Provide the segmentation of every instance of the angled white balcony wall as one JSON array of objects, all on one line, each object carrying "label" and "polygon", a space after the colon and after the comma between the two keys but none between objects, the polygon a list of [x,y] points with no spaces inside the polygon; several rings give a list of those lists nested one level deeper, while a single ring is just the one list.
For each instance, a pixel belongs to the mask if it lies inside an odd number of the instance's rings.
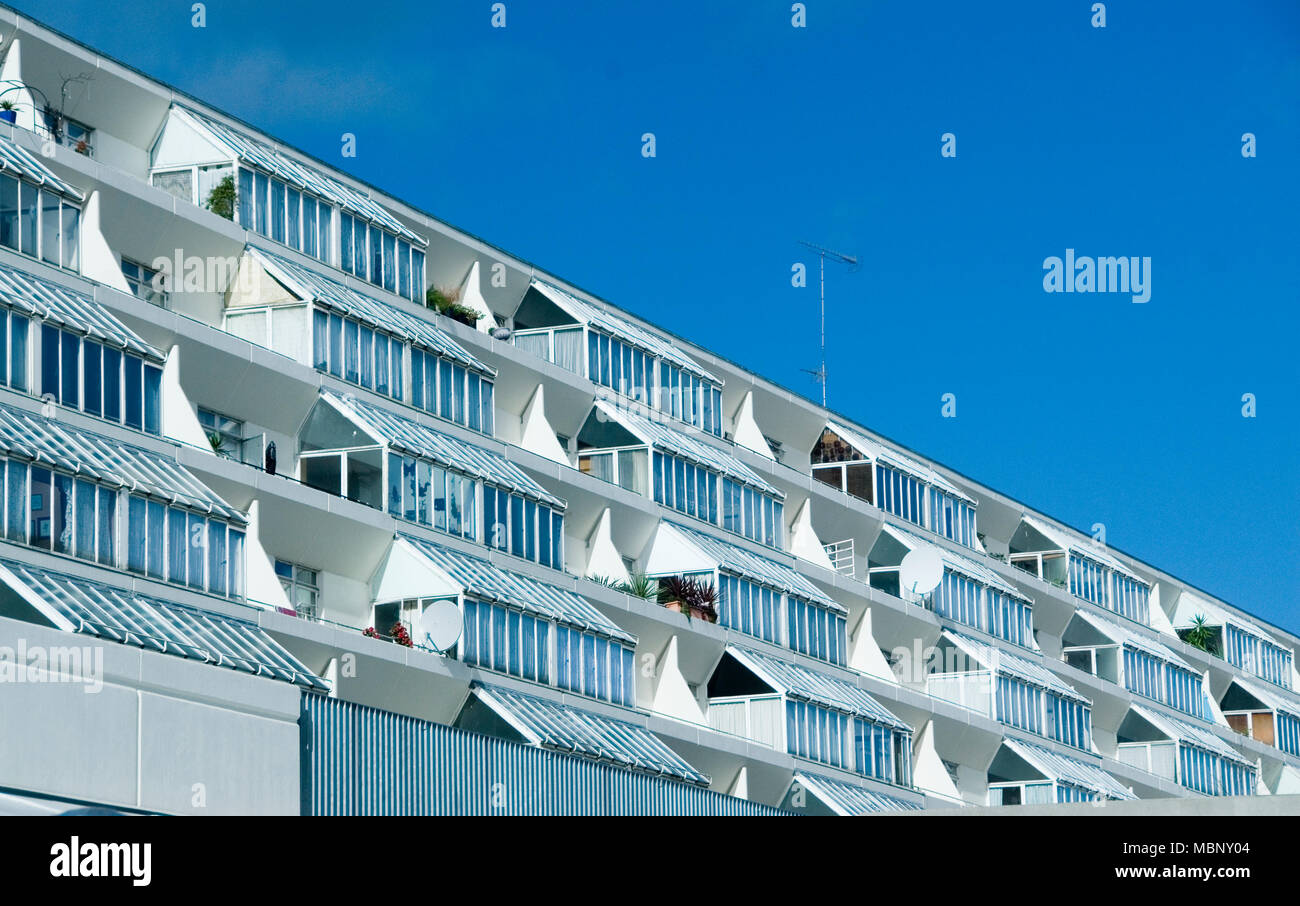
[{"label": "angled white balcony wall", "polygon": [[151,151],[150,182],[181,200],[204,207],[250,230],[419,304],[425,301],[425,253],[428,243],[372,199],[315,168],[215,117],[174,103]]},{"label": "angled white balcony wall", "polygon": [[[1036,649],[1033,633],[1033,602],[994,571],[971,559],[929,542],[910,532],[886,523],[871,550],[868,562],[868,575],[871,586],[932,611],[941,617],[979,630],[1025,648]],[[943,577],[937,589],[921,593],[901,587],[900,567],[907,554],[920,550],[927,550],[943,564]]]},{"label": "angled white balcony wall", "polygon": [[524,449],[566,466],[571,465],[567,453],[560,444],[555,431],[547,418],[545,404],[545,385],[539,383],[520,417],[520,434],[517,445]]},{"label": "angled white balcony wall", "polygon": [[1196,627],[1198,619],[1203,619],[1205,627],[1214,631],[1215,638],[1211,644],[1212,652],[1234,666],[1285,689],[1294,688],[1294,654],[1270,633],[1256,623],[1205,598],[1184,590],[1178,599],[1172,621],[1174,628],[1182,634]]},{"label": "angled white balcony wall", "polygon": [[882,510],[983,553],[976,529],[976,502],[932,468],[839,423],[828,422],[810,455],[812,478],[876,506]]},{"label": "angled white balcony wall", "polygon": [[676,523],[662,521],[659,526],[647,557],[646,574],[653,577],[690,576],[701,578],[718,590],[718,620],[721,625],[841,666],[847,660],[846,610],[787,564],[770,559]]},{"label": "angled white balcony wall", "polygon": [[1048,748],[1012,738],[1005,738],[988,769],[989,791],[989,806],[1008,805],[1132,800],[1137,798],[1132,792],[1094,764],[1063,755]]},{"label": "angled white balcony wall", "polygon": [[812,500],[810,497],[799,510],[794,519],[791,531],[790,552],[800,558],[816,565],[853,576],[853,562],[849,560],[847,571],[831,559],[825,546],[817,535],[812,524]]},{"label": "angled white balcony wall", "polygon": [[1258,779],[1257,766],[1251,763],[1206,726],[1200,726],[1140,705],[1133,705],[1117,731],[1117,760],[1207,795],[1222,796],[1253,795]]},{"label": "angled white balcony wall", "polygon": [[1074,595],[1143,625],[1151,625],[1149,600],[1151,585],[1126,566],[1096,542],[1076,537],[1042,519],[1026,514],[1009,543],[1009,563],[1067,591]]},{"label": "angled white balcony wall", "polygon": [[595,759],[611,764],[707,787],[711,778],[695,769],[646,728],[626,720],[619,720],[576,707],[570,702],[561,703],[503,687],[476,685],[471,689],[471,695],[456,722],[457,727]]},{"label": "angled white balcony wall", "polygon": [[565,502],[545,490],[516,465],[495,452],[455,438],[399,414],[354,399],[323,392],[304,423],[299,436],[298,478],[303,484],[389,513],[394,517],[562,571],[564,563],[563,538]]},{"label": "angled white balcony wall", "polygon": [[738,646],[729,646],[708,682],[708,720],[715,729],[748,738],[783,752],[901,787],[912,786],[912,730],[866,692],[853,683]]},{"label": "angled white balcony wall", "polygon": [[571,591],[505,569],[493,562],[412,536],[399,535],[371,583],[375,598],[371,625],[383,636],[394,636],[394,628],[400,623],[415,645],[434,650],[421,627],[421,616],[434,600],[453,600],[461,614],[462,632],[453,650],[442,652],[470,665],[618,705],[634,707],[636,698],[634,665],[635,637],[620,629],[589,602]]},{"label": "angled white balcony wall", "polygon": [[722,382],[683,353],[676,346],[635,325],[546,281],[534,279],[514,315],[514,345],[617,393],[632,406],[659,413],[716,436],[723,436],[721,390]]},{"label": "angled white balcony wall", "polygon": [[774,461],[775,457],[753,415],[753,392],[749,391],[745,395],[734,419],[733,439],[735,443]]},{"label": "angled white balcony wall", "polygon": [[603,400],[597,400],[577,436],[579,470],[618,485],[692,517],[776,549],[784,549],[784,494],[731,454],[665,424],[641,416]]}]

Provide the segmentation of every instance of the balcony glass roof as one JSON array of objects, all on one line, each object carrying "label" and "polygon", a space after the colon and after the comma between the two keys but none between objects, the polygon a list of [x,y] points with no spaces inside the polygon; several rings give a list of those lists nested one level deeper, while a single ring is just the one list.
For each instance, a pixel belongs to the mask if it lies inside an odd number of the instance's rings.
[{"label": "balcony glass roof", "polygon": [[422,247],[428,246],[427,240],[412,231],[382,206],[361,192],[301,162],[271,146],[209,116],[179,104],[174,104],[172,110],[204,134],[230,156],[277,177],[297,188],[309,192]]},{"label": "balcony glass roof", "polygon": [[255,623],[143,595],[136,592],[33,567],[13,561],[0,561],[0,580],[60,629],[286,682],[315,691],[329,691],[329,683],[315,675]]},{"label": "balcony glass roof", "polygon": [[806,701],[910,733],[911,728],[890,712],[859,686],[831,676],[745,648],[729,645],[725,651],[770,686],[787,697]]},{"label": "balcony glass roof", "polygon": [[1058,678],[1043,666],[948,629],[944,629],[943,634],[968,656],[993,671],[1002,673],[1067,698],[1091,705],[1089,700]]},{"label": "balcony glass roof", "polygon": [[1243,764],[1254,765],[1247,758],[1239,753],[1216,734],[1208,729],[1148,708],[1135,704],[1130,708],[1168,738],[1201,748]]},{"label": "balcony glass roof", "polygon": [[972,559],[957,554],[946,548],[928,541],[910,532],[885,522],[882,526],[883,532],[900,543],[910,551],[925,548],[932,549],[949,569],[1010,596],[1026,601],[1031,600],[993,570]]},{"label": "balcony glass roof", "polygon": [[1075,611],[1075,616],[1087,623],[1117,644],[1129,646],[1182,669],[1200,675],[1198,671],[1170,649],[1155,640],[1136,633],[1117,623],[1080,609]]},{"label": "balcony glass roof", "polygon": [[351,287],[317,273],[278,254],[249,245],[246,250],[265,267],[269,273],[302,299],[315,302],[328,310],[354,318],[372,328],[381,330],[428,350],[489,378],[495,377],[496,371],[476,358],[450,336],[432,324],[389,303],[383,303]]},{"label": "balcony glass roof", "polygon": [[597,399],[593,411],[599,417],[620,425],[642,442],[662,452],[678,456],[704,468],[756,489],[779,500],[784,499],[784,493],[769,484],[737,458],[710,444],[697,440],[689,434]]},{"label": "balcony glass roof", "polygon": [[670,343],[631,323],[550,283],[534,278],[531,286],[578,322],[592,326],[646,352],[721,387],[722,382],[680,351]]},{"label": "balcony glass roof", "polygon": [[105,485],[136,491],[164,502],[219,516],[242,525],[247,521],[242,513],[228,505],[179,464],[162,456],[87,432],[74,430],[50,419],[0,405],[0,454],[67,471]]},{"label": "balcony glass roof", "polygon": [[127,351],[161,364],[165,361],[164,353],[144,341],[90,296],[39,278],[4,264],[0,264],[0,305],[25,315],[45,321],[109,346]]},{"label": "balcony glass roof", "polygon": [[532,614],[546,620],[562,623],[635,645],[636,638],[622,630],[585,599],[575,593],[551,584],[501,568],[488,560],[458,551],[410,535],[399,535],[398,539],[411,545],[416,551],[462,586],[466,594],[485,601],[500,603]]},{"label": "balcony glass roof", "polygon": [[566,505],[564,501],[550,494],[515,464],[496,453],[444,434],[432,428],[351,397],[343,397],[325,390],[321,400],[337,409],[380,443],[387,444],[391,449],[425,459],[547,504],[562,511]]},{"label": "balcony glass roof", "polygon": [[57,176],[33,154],[7,138],[0,136],[0,171],[18,177],[77,202],[84,201],[84,194]]},{"label": "balcony glass roof", "polygon": [[1016,739],[1005,738],[1002,744],[1049,779],[1058,780],[1096,792],[1114,800],[1130,800],[1138,798],[1114,778],[1097,767],[1077,759],[1066,756],[1044,747]]},{"label": "balcony glass roof", "polygon": [[794,781],[802,786],[833,811],[842,816],[861,816],[893,811],[907,811],[922,810],[923,806],[918,803],[880,793],[843,781],[805,772],[797,772],[794,776]]},{"label": "balcony glass roof", "polygon": [[1098,544],[1071,537],[1067,532],[1056,528],[1034,516],[1026,514],[1021,518],[1023,522],[1045,537],[1060,550],[1077,553],[1125,575],[1145,585],[1150,584],[1137,575],[1114,556],[1105,551]]},{"label": "balcony glass roof", "polygon": [[899,469],[926,483],[933,485],[948,494],[974,505],[975,501],[932,468],[881,443],[870,439],[856,430],[847,427],[840,423],[832,421],[827,423],[827,427],[866,458],[879,461],[883,464]]},{"label": "balcony glass roof", "polygon": [[498,686],[475,685],[471,692],[535,746],[592,758],[621,767],[634,769],[706,786],[711,778],[695,769],[646,728],[597,714],[579,708]]},{"label": "balcony glass roof", "polygon": [[841,615],[847,614],[847,610],[820,590],[817,586],[790,567],[672,521],[665,520],[660,530],[678,532],[687,543],[694,547],[705,557],[716,562],[719,568],[762,585],[778,589],[789,595],[818,604]]}]

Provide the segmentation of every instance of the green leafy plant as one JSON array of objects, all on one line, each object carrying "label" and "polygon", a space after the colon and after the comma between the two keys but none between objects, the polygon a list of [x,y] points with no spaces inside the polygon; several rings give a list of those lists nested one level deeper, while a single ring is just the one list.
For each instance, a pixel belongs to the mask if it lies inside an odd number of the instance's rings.
[{"label": "green leafy plant", "polygon": [[472,327],[476,324],[480,316],[478,312],[460,303],[461,293],[460,288],[442,288],[434,286],[428,289],[426,293],[426,305],[443,315]]},{"label": "green leafy plant", "polygon": [[224,440],[220,434],[216,433],[212,433],[207,436],[207,438],[214,452],[220,454],[225,453]]},{"label": "green leafy plant", "polygon": [[712,584],[693,577],[685,576],[670,576],[658,582],[658,602],[667,607],[674,607],[690,619],[693,615],[697,615],[710,622],[716,622],[718,617],[716,606],[718,601],[717,591]]},{"label": "green leafy plant", "polygon": [[1191,628],[1185,630],[1181,633],[1183,640],[1193,647],[1213,655],[1218,655],[1217,647],[1217,630],[1209,624],[1207,619],[1204,615],[1198,614],[1193,619]]},{"label": "green leafy plant", "polygon": [[236,201],[236,189],[233,175],[227,175],[209,193],[205,206],[208,210],[228,220],[233,220]]},{"label": "green leafy plant", "polygon": [[629,575],[628,581],[618,583],[619,589],[630,596],[646,600],[651,600],[655,598],[658,592],[658,583],[644,574],[634,572]]},{"label": "green leafy plant", "polygon": [[0,110],[10,111],[16,109],[13,101],[6,99],[4,100],[0,100]]}]

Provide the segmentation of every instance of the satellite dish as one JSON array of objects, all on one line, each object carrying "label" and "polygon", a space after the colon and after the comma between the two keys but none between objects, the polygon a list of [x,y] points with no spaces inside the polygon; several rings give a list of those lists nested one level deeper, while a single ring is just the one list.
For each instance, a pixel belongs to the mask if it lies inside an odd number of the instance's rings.
[{"label": "satellite dish", "polygon": [[916,595],[924,595],[938,587],[943,577],[943,562],[938,552],[931,548],[926,547],[915,549],[906,554],[900,565],[900,585],[903,590]]},{"label": "satellite dish", "polygon": [[419,620],[419,630],[423,637],[423,641],[440,653],[449,649],[459,640],[463,627],[462,613],[453,600],[439,600],[431,603],[423,612]]}]

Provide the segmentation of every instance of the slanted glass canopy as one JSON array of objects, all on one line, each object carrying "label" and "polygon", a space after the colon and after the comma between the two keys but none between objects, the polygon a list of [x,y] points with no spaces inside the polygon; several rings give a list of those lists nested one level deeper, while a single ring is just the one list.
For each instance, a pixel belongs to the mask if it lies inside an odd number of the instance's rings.
[{"label": "slanted glass canopy", "polygon": [[1120,761],[1207,795],[1224,796],[1253,795],[1258,777],[1256,767],[1211,730],[1208,724],[1203,726],[1134,704],[1117,731],[1117,757]]},{"label": "slanted glass canopy", "polygon": [[213,190],[228,178],[235,185],[238,202],[226,215],[244,227],[413,301],[424,303],[426,241],[370,197],[213,117],[174,103],[151,153],[151,184],[185,201],[206,207],[211,201]]},{"label": "slanted glass canopy", "polygon": [[722,625],[842,666],[847,660],[846,609],[786,564],[759,555],[674,522],[661,522],[645,569],[648,576],[659,578],[674,575],[688,575],[703,578],[719,591],[719,621]]},{"label": "slanted glass canopy", "polygon": [[1175,708],[1197,718],[1207,717],[1205,698],[1200,673],[1166,646],[1105,618],[1078,609],[1063,635],[1063,660],[1079,669],[1123,686],[1134,693]]},{"label": "slanted glass canopy", "polygon": [[[869,554],[868,573],[870,585],[897,597],[920,604],[939,615],[1027,648],[1034,649],[1032,601],[992,570],[979,563],[889,524],[883,524],[881,533]],[[935,590],[918,596],[900,586],[900,568],[903,558],[910,552],[919,549],[932,550],[944,565],[943,580]]]},{"label": "slanted glass canopy", "polygon": [[144,341],[90,296],[0,264],[0,385],[42,397],[101,418],[155,435],[161,434],[161,390],[164,354]]},{"label": "slanted glass canopy", "polygon": [[924,806],[919,802],[881,793],[840,780],[813,773],[796,772],[791,787],[782,803],[782,807],[800,814],[814,815],[861,816],[894,811],[908,811],[921,810]]},{"label": "slanted glass canopy", "polygon": [[36,615],[59,629],[287,682],[311,691],[328,692],[330,683],[316,676],[254,622],[202,610],[96,582],[5,560],[0,562],[0,581],[10,594],[0,596],[0,613],[24,620]]},{"label": "slanted glass canopy", "polygon": [[567,702],[560,703],[503,687],[474,684],[471,696],[454,725],[463,729],[519,739],[535,746],[586,757],[618,766],[705,786],[709,786],[710,778],[694,768],[645,727],[580,709]]},{"label": "slanted glass canopy", "polygon": [[1173,620],[1174,627],[1181,635],[1193,626],[1198,617],[1203,617],[1210,628],[1218,630],[1216,644],[1212,645],[1212,652],[1236,667],[1284,689],[1292,689],[1293,651],[1282,644],[1261,626],[1229,609],[1185,591],[1179,597]]},{"label": "slanted glass canopy", "polygon": [[1006,737],[988,769],[990,806],[1109,800],[1119,801],[1137,799],[1135,795],[1098,766],[1063,755],[1045,747]]},{"label": "slanted glass canopy", "polygon": [[742,736],[791,754],[901,786],[911,786],[911,729],[860,687],[847,681],[737,646],[729,646],[708,683],[709,724],[720,731]]},{"label": "slanted glass canopy", "polygon": [[904,519],[973,549],[982,551],[976,529],[976,502],[932,468],[869,438],[861,433],[836,422],[829,422],[811,453],[812,477]]},{"label": "slanted glass canopy", "polygon": [[502,568],[490,561],[412,536],[398,535],[389,563],[398,552],[413,555],[434,571],[430,581],[416,583],[416,587],[428,587],[427,593],[398,600],[381,599],[375,604],[373,625],[386,634],[395,622],[402,622],[417,644],[424,644],[418,618],[434,599],[454,600],[462,612],[463,630],[455,655],[466,663],[629,707],[635,706],[634,650],[637,639],[624,631],[583,598],[570,591]]},{"label": "slanted glass canopy", "polygon": [[1091,702],[1039,664],[945,628],[941,634],[939,649],[944,656],[943,669],[933,669],[927,677],[926,692],[933,697],[969,708],[1011,726],[1087,751],[1091,750]]},{"label": "slanted glass canopy", "polygon": [[80,270],[80,206],[85,197],[81,192],[54,174],[32,154],[7,138],[0,137],[0,245],[51,265],[73,271]]},{"label": "slanted glass canopy", "polygon": [[722,436],[721,381],[668,342],[618,316],[542,280],[534,279],[514,316],[515,330],[513,337],[515,345],[620,394],[716,436]]},{"label": "slanted glass canopy", "polygon": [[1282,694],[1269,687],[1234,677],[1220,702],[1220,707],[1229,726],[1238,733],[1272,746],[1291,755],[1300,756],[1300,702]]},{"label": "slanted glass canopy", "polygon": [[299,477],[304,484],[387,512],[396,517],[502,550],[558,570],[563,568],[563,502],[538,485],[522,469],[499,454],[446,435],[427,426],[366,403],[324,392],[301,429]]},{"label": "slanted glass canopy", "polygon": [[1083,541],[1033,516],[1025,515],[1009,544],[1009,563],[1059,587],[1068,588],[1070,593],[1143,625],[1149,625],[1148,599],[1151,586],[1096,543]]},{"label": "slanted glass canopy", "polygon": [[774,548],[783,548],[783,494],[733,455],[672,428],[598,400],[578,433],[579,470],[653,498],[656,502]]}]

